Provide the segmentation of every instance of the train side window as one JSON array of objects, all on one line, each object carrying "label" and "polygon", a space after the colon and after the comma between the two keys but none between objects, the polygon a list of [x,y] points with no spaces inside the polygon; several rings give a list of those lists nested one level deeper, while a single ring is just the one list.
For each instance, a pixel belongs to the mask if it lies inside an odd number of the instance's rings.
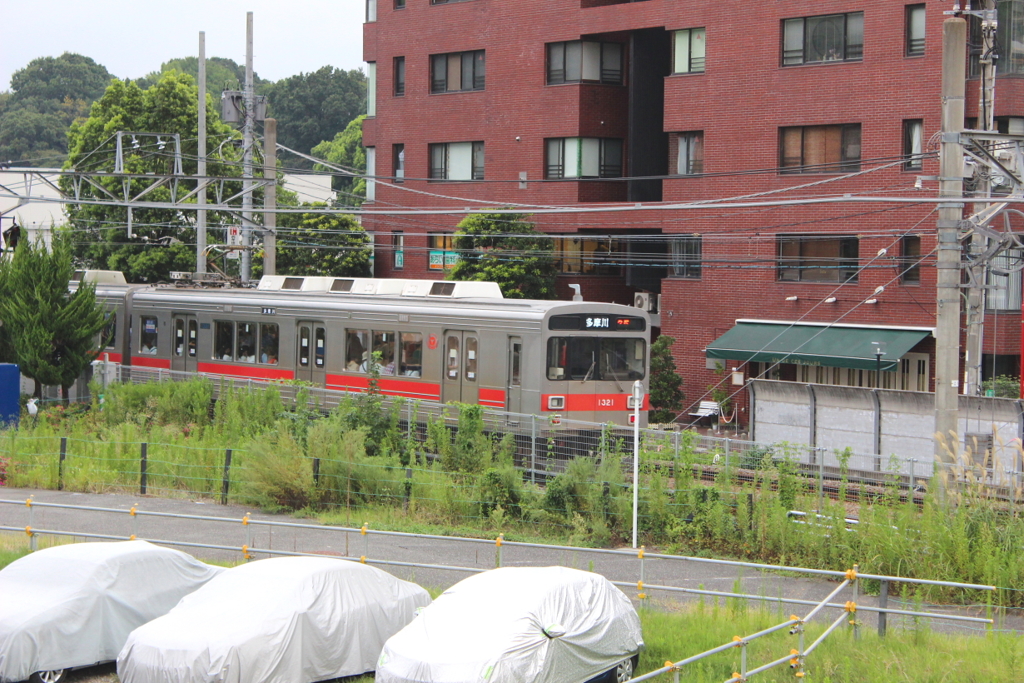
[{"label": "train side window", "polygon": [[512,345],[511,363],[512,363],[510,378],[511,376],[510,382],[511,386],[521,386],[521,366],[522,344],[517,342]]},{"label": "train side window", "polygon": [[367,369],[366,364],[369,357],[370,339],[369,330],[354,330],[348,329],[346,335],[345,370],[351,372],[360,372],[365,373]]},{"label": "train side window", "polygon": [[111,313],[105,326],[101,334],[101,347],[112,348],[116,346],[116,331],[117,333],[116,313]]},{"label": "train side window", "polygon": [[403,332],[401,335],[401,350],[399,370],[401,375],[409,377],[420,377],[422,372],[422,357],[423,339],[422,334]]},{"label": "train side window", "polygon": [[298,355],[299,365],[302,367],[308,367],[310,362],[310,328],[307,326],[301,326],[299,329],[299,342]]},{"label": "train side window", "polygon": [[601,340],[600,357],[600,379],[607,380],[632,380],[643,379],[645,374],[645,357],[646,353],[644,340],[636,338],[606,338]]},{"label": "train side window", "polygon": [[237,325],[237,360],[240,362],[255,363],[256,358],[257,338],[257,327],[255,323],[245,322],[239,322]]},{"label": "train side window", "polygon": [[325,328],[321,327],[316,327],[314,337],[315,348],[314,351],[314,359],[315,367],[319,368],[323,368],[325,364],[326,345]]},{"label": "train side window", "polygon": [[188,354],[189,358],[195,358],[197,355],[198,331],[198,324],[196,320],[193,319],[188,321],[188,340],[187,344]]},{"label": "train side window", "polygon": [[232,360],[234,357],[234,323],[223,321],[215,321],[215,348],[214,357],[218,360]]},{"label": "train side window", "polygon": [[380,355],[378,371],[383,375],[395,375],[395,344],[396,336],[394,332],[373,330],[373,352]]},{"label": "train side window", "polygon": [[261,323],[260,346],[260,363],[275,365],[278,363],[279,349],[279,327],[277,324]]},{"label": "train side window", "polygon": [[447,346],[446,375],[448,380],[457,380],[459,377],[460,363],[460,337],[451,335],[447,337]]},{"label": "train side window", "polygon": [[467,381],[476,382],[478,357],[478,341],[476,337],[466,337],[465,342],[465,376]]},{"label": "train side window", "polygon": [[141,324],[140,347],[140,352],[143,354],[155,355],[157,353],[158,333],[158,319],[154,316],[141,316],[140,320]]},{"label": "train side window", "polygon": [[175,319],[174,324],[174,355],[179,357],[184,355],[185,351],[185,321],[182,319]]}]

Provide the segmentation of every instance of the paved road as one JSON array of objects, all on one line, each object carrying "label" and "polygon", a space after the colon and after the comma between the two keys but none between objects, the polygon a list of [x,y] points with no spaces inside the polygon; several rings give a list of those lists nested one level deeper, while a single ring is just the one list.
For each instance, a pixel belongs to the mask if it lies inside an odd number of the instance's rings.
[{"label": "paved road", "polygon": [[[237,522],[141,516],[34,506],[31,521],[26,505],[0,505],[0,525],[75,532],[127,536],[133,534],[145,539],[238,547],[248,543],[251,548],[334,554],[346,557],[366,556],[369,562],[389,561],[421,566],[378,565],[398,576],[434,588],[447,588],[470,572],[426,567],[421,565],[464,567],[468,570],[485,570],[496,566],[495,543],[407,536],[362,535],[357,531],[322,526],[313,530],[258,525],[260,521],[311,523],[285,515],[271,515],[232,505],[224,506],[208,500],[197,501],[122,494],[94,494],[9,488],[0,490],[0,499],[23,502],[31,496],[35,502],[106,508],[125,511],[135,507],[140,511],[232,519],[237,520],[248,514],[254,523],[247,527]],[[828,595],[837,584],[821,578],[801,578],[753,569],[688,561],[647,558],[643,563],[643,578],[646,585],[663,585],[728,592],[733,591],[772,598],[788,598],[817,601]],[[600,572],[611,580],[632,583],[641,579],[641,563],[633,553],[612,555],[576,550],[504,545],[501,549],[503,566],[540,566],[557,564]],[[186,547],[182,548],[203,559],[239,560],[239,551]],[[689,598],[681,594],[649,590],[651,600],[668,607]],[[975,623],[962,628],[945,620],[932,620],[936,630],[963,628],[979,633],[982,627]],[[868,627],[875,627],[877,616],[864,611],[861,618]],[[785,608],[786,613],[804,614],[810,608],[793,604]],[[1024,619],[1012,617],[1006,626],[1024,631]],[[878,605],[875,596],[862,596],[858,600],[859,605]],[[889,615],[889,624],[894,627],[907,623],[902,617]],[[847,590],[833,601],[842,603],[853,598]],[[968,610],[960,610],[961,615],[985,616]],[[635,597],[636,589],[627,586],[624,590]],[[898,601],[890,598],[889,606],[899,608]]]}]

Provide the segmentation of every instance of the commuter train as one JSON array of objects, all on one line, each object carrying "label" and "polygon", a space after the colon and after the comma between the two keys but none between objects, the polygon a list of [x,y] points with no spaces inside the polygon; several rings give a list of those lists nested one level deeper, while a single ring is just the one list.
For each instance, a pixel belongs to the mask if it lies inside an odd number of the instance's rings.
[{"label": "commuter train", "polygon": [[633,385],[638,379],[644,389],[639,421],[646,426],[651,319],[642,309],[610,303],[504,299],[496,283],[362,278],[264,276],[256,288],[209,287],[191,284],[144,286],[126,284],[120,272],[84,270],[78,277],[95,283],[98,298],[115,312],[100,356],[125,365],[270,381],[301,380],[332,389],[366,391],[374,373],[382,394],[430,401],[470,403],[514,413],[544,416],[556,424],[564,420],[632,425],[634,420]]}]

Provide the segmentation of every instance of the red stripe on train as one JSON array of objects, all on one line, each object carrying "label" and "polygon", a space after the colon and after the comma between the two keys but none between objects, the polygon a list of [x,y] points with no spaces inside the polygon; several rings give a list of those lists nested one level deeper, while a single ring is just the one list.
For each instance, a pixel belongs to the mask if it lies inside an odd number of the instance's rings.
[{"label": "red stripe on train", "polygon": [[199,372],[251,379],[266,380],[289,380],[294,379],[294,374],[291,370],[249,365],[243,366],[222,364],[218,363],[198,362],[197,367]]},{"label": "red stripe on train", "polygon": [[118,353],[107,352],[103,352],[98,356],[96,360],[109,362],[116,363],[121,363],[122,359],[122,354]]},{"label": "red stripe on train", "polygon": [[168,359],[157,358],[144,356],[132,356],[131,361],[133,366],[144,367],[159,369],[171,369],[171,361]]},{"label": "red stripe on train", "polygon": [[[630,410],[628,406],[629,394],[544,394],[541,398],[541,410],[554,412],[593,411],[625,411]],[[565,400],[564,408],[554,409],[548,408],[550,396],[562,396]],[[649,396],[645,395],[641,410],[649,410]]]},{"label": "red stripe on train", "polygon": [[505,391],[498,389],[491,389],[480,387],[478,395],[479,403],[486,406],[503,408],[505,405]]},{"label": "red stripe on train", "polygon": [[[413,398],[440,400],[440,384],[402,379],[391,379],[384,377],[379,377],[378,384],[380,391],[385,394]],[[366,391],[369,386],[369,377],[364,375],[345,375],[327,374],[326,381],[328,388],[356,391]]]}]

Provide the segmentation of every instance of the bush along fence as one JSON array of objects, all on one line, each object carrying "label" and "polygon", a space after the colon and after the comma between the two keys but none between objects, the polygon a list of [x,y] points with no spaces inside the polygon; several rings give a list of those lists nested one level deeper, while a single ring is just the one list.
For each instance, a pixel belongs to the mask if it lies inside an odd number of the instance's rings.
[{"label": "bush along fence", "polygon": [[[539,539],[605,547],[631,537],[632,441],[621,431],[607,426],[561,434],[529,425],[530,436],[492,420],[477,406],[452,407],[431,413],[415,403],[387,402],[374,393],[345,398],[328,412],[302,387],[221,388],[214,404],[212,382],[196,380],[147,385],[114,385],[94,394],[94,405],[45,410],[37,420],[0,433],[0,457],[10,462],[1,477],[9,486],[201,497],[317,516],[336,524],[369,519],[378,528],[415,524],[449,532]],[[849,474],[840,453],[835,478],[807,479],[784,447],[711,449],[694,433],[646,432],[641,446],[638,526],[641,543],[671,552],[724,554],[768,563],[826,567],[861,564],[865,571],[1001,586],[1024,586],[1024,521],[1010,502],[990,498],[982,482],[951,489],[941,504],[925,493],[909,494],[898,474],[869,487]],[[996,605],[1024,605],[1024,592],[999,590]],[[924,587],[930,598],[972,600],[969,595]],[[294,393],[294,405],[280,396],[285,389]],[[811,514],[791,518],[794,509]]]}]

